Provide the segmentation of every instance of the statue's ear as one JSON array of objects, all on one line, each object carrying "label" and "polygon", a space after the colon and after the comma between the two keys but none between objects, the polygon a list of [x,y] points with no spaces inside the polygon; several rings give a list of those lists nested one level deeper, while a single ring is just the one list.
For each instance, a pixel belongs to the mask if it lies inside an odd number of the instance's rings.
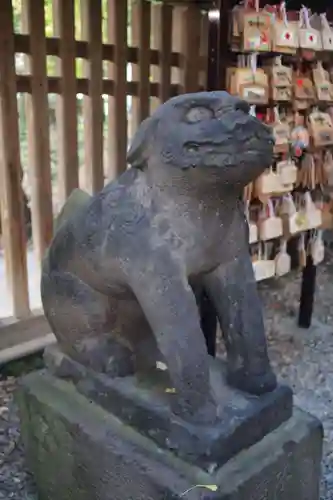
[{"label": "statue's ear", "polygon": [[140,124],[138,129],[132,140],[132,142],[127,154],[127,163],[136,168],[143,169],[148,161],[150,150],[150,146],[154,139],[154,135],[156,128],[157,124],[157,120],[153,117],[148,117]]}]

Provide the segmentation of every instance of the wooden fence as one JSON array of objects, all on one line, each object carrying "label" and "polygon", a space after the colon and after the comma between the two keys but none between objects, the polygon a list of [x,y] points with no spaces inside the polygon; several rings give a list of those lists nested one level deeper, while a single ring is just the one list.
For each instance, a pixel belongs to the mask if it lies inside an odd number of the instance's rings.
[{"label": "wooden fence", "polygon": [[[145,118],[158,103],[175,94],[203,89],[206,84],[207,35],[208,23],[206,15],[196,7],[176,7],[166,4],[154,4],[145,0],[49,0],[0,0],[0,144],[2,245],[4,250],[8,288],[12,298],[13,316],[26,319],[31,313],[29,303],[27,257],[27,244],[23,217],[22,170],[27,178],[31,206],[33,247],[40,262],[52,236],[54,214],[74,188],[80,186],[92,193],[98,191],[107,179],[119,174],[126,169],[126,154],[128,139],[134,132],[139,122]],[[83,161],[79,157],[78,122],[83,123]],[[23,156],[20,125],[23,114],[26,131],[26,151]],[[50,137],[51,111],[55,112],[55,135]],[[51,167],[51,148],[56,148],[55,172]]]}]

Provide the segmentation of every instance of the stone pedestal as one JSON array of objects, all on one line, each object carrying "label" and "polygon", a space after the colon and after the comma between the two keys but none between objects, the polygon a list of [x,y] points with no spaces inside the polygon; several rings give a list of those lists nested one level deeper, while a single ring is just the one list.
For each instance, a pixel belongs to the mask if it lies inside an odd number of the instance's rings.
[{"label": "stone pedestal", "polygon": [[222,360],[210,358],[210,380],[212,388],[219,405],[219,420],[215,425],[205,426],[190,424],[173,413],[172,404],[177,395],[173,389],[167,371],[156,369],[126,377],[112,378],[100,373],[94,372],[77,363],[60,351],[57,346],[51,346],[45,353],[44,358],[49,371],[56,376],[71,381],[79,392],[93,401],[146,437],[153,440],[161,448],[173,451],[178,457],[206,470],[220,467],[238,453],[254,444],[291,417],[292,413],[292,392],[288,386],[279,386],[272,392],[256,397],[231,388],[226,384],[225,366]]},{"label": "stone pedestal", "polygon": [[319,420],[295,408],[293,415],[255,444],[241,451],[221,466],[211,463],[209,467],[201,466],[159,446],[154,440],[136,430],[126,422],[79,392],[73,383],[53,377],[49,372],[34,372],[23,378],[16,395],[19,406],[28,464],[35,476],[41,500],[162,500],[180,499],[197,500],[201,499],[238,500],[319,500],[320,465],[322,452],[322,427]]}]

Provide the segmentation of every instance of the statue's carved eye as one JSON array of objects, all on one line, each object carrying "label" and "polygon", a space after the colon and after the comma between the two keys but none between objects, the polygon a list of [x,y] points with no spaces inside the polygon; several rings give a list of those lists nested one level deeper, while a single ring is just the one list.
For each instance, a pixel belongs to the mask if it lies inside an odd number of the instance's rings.
[{"label": "statue's carved eye", "polygon": [[212,118],[214,115],[212,110],[206,107],[202,106],[195,106],[197,107],[193,107],[186,113],[186,118],[189,123],[195,123],[208,119]]},{"label": "statue's carved eye", "polygon": [[199,148],[199,145],[195,143],[191,142],[186,142],[184,146],[187,152],[190,153],[194,153],[198,152]]}]

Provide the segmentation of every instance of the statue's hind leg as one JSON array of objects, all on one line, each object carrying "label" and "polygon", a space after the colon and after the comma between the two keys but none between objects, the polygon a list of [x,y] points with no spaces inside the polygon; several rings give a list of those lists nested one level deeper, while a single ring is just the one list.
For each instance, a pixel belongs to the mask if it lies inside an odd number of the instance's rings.
[{"label": "statue's hind leg", "polygon": [[76,361],[98,372],[103,372],[113,376],[123,376],[133,372],[133,356],[129,345],[123,344],[122,339],[116,340],[114,333],[117,320],[117,301],[99,293],[70,273],[54,273],[43,274],[41,287],[42,299],[45,315],[56,337],[63,352],[67,354]]}]

